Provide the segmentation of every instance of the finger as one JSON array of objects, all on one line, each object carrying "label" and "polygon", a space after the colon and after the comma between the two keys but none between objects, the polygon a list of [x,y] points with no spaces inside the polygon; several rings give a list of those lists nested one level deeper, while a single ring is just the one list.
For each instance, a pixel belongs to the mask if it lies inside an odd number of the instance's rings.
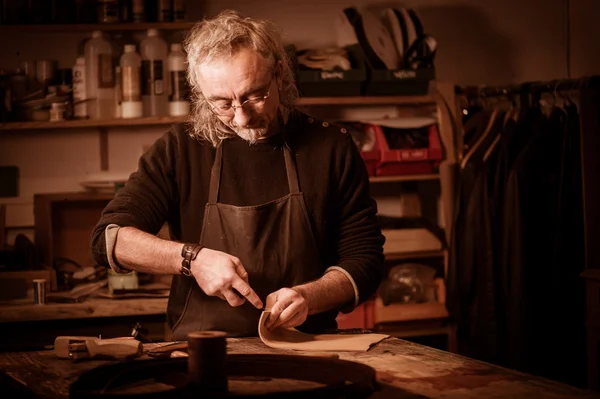
[{"label": "finger", "polygon": [[288,322],[293,318],[299,313],[300,313],[302,309],[301,305],[296,302],[293,302],[287,306],[281,313],[276,321],[270,325],[270,328],[273,329]]},{"label": "finger", "polygon": [[258,309],[263,309],[263,303],[255,292],[246,281],[239,277],[234,277],[232,283],[232,287],[241,295],[245,298],[254,306]]},{"label": "finger", "polygon": [[248,283],[249,279],[247,271],[246,271],[241,262],[238,258],[233,258],[232,261],[234,264],[236,273],[247,283]]},{"label": "finger", "polygon": [[280,325],[280,327],[285,328],[290,328],[298,326],[302,324],[306,319],[306,313],[303,311],[299,311],[287,322],[284,323]]},{"label": "finger", "polygon": [[289,297],[285,297],[281,298],[278,298],[277,302],[272,306],[269,317],[266,323],[266,327],[269,329],[272,329],[279,324],[279,319],[281,315],[293,302]]},{"label": "finger", "polygon": [[278,300],[279,290],[268,295],[266,299],[265,309],[268,311],[272,311],[271,310]]},{"label": "finger", "polygon": [[221,291],[222,294],[230,305],[230,306],[235,307],[237,307],[241,305],[245,302],[245,298],[243,298],[237,295],[230,289],[226,289],[226,290]]}]

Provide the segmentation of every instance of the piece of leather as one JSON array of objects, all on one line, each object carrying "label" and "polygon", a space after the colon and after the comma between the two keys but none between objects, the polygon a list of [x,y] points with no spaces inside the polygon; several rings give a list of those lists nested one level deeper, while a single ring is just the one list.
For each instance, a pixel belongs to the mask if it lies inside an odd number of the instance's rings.
[{"label": "piece of leather", "polygon": [[372,333],[362,334],[310,334],[304,333],[293,328],[285,328],[279,327],[272,330],[267,329],[265,324],[270,314],[270,311],[263,311],[259,321],[259,335],[263,343],[272,348],[305,351],[319,351],[364,352],[369,350],[372,346],[389,337],[389,335]]}]

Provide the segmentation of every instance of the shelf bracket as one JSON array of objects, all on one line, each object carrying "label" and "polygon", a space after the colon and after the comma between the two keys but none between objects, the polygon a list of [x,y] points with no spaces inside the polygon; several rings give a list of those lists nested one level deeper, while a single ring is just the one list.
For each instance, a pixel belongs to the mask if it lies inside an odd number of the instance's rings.
[{"label": "shelf bracket", "polygon": [[101,171],[105,171],[109,170],[109,163],[108,132],[108,128],[104,127],[98,127],[99,134],[100,168]]}]

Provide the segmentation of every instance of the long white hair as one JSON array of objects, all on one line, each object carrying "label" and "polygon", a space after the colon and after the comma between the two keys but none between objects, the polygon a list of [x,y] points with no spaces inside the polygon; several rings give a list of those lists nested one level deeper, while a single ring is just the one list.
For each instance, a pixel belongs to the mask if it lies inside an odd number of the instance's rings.
[{"label": "long white hair", "polygon": [[216,147],[222,140],[237,135],[231,129],[217,118],[200,89],[198,82],[199,68],[201,64],[224,57],[231,56],[242,49],[250,48],[272,62],[274,67],[279,60],[282,64],[282,84],[279,92],[280,106],[288,109],[292,109],[298,97],[298,93],[289,56],[282,43],[280,30],[273,22],[244,17],[235,11],[228,10],[221,13],[212,19],[206,19],[196,24],[191,30],[184,43],[188,61],[187,78],[191,89],[192,101],[190,116],[191,127],[190,132],[192,137],[209,141]]}]

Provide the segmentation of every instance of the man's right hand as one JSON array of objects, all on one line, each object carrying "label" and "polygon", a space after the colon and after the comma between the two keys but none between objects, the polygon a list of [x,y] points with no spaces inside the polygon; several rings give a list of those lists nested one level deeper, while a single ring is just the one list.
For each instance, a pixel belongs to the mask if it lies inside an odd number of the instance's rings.
[{"label": "man's right hand", "polygon": [[[241,263],[239,259],[226,253],[206,248],[202,248],[198,255],[191,265],[191,272],[202,290],[209,296],[216,296],[228,302],[233,308],[242,305],[247,300],[254,306],[259,309],[263,309],[263,303],[255,292],[250,286],[248,282],[248,274]],[[234,290],[238,292],[241,296],[238,295]]]}]

